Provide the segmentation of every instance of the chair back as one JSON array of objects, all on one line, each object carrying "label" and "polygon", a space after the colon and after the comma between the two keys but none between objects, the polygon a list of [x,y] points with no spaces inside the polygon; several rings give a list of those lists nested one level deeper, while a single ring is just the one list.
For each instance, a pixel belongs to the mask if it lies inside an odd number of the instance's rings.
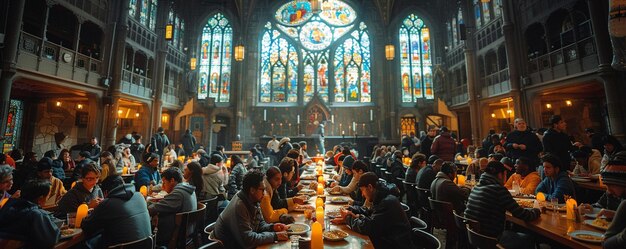
[{"label": "chair back", "polygon": [[168,248],[173,248],[184,249],[188,243],[192,242],[196,245],[193,246],[197,249],[200,245],[200,241],[198,237],[199,233],[199,229],[203,226],[206,208],[206,205],[201,203],[197,203],[197,210],[193,211],[185,212],[181,213],[177,213],[175,219],[175,226],[173,235],[168,244]]},{"label": "chair back", "polygon": [[218,209],[218,205],[219,199],[218,201],[218,196],[214,196],[206,200],[200,201],[200,202],[206,206],[206,212],[205,223],[201,225],[203,225],[212,223],[216,221],[218,216],[219,216]]},{"label": "chair back", "polygon": [[400,202],[401,206],[407,217],[411,217],[411,208],[406,204],[401,202],[401,204]]},{"label": "chair back", "polygon": [[427,223],[422,220],[414,216],[411,216],[409,220],[411,224],[412,228],[416,228],[421,230],[425,230],[427,227]]},{"label": "chair back", "polygon": [[415,244],[419,245],[418,249],[419,248],[430,249],[437,249],[441,248],[441,243],[436,237],[429,233],[425,231],[418,229],[413,228],[412,231],[414,236],[413,240]]},{"label": "chair back", "polygon": [[457,214],[456,210],[453,210],[456,225],[458,230],[459,238],[459,248],[469,248],[468,244],[469,244],[467,235],[466,226],[469,224],[475,231],[479,232],[479,225],[478,221],[464,217],[464,214]]},{"label": "chair back", "polygon": [[433,215],[433,227],[446,230],[446,248],[455,248],[457,239],[458,233],[453,214],[453,205],[449,202],[440,201],[429,198],[430,205]]},{"label": "chair back", "polygon": [[219,241],[214,241],[200,247],[199,249],[220,249],[224,248],[223,244]]},{"label": "chair back", "polygon": [[429,189],[421,188],[416,185],[417,198],[416,203],[418,218],[419,218],[425,221],[428,225],[427,231],[431,231],[432,229],[432,215],[430,205],[428,201],[431,195],[431,193]]},{"label": "chair back", "polygon": [[417,205],[416,201],[417,199],[417,191],[415,188],[416,185],[413,183],[405,181],[401,181],[404,187],[406,196],[407,204],[413,210],[412,213],[416,215]]},{"label": "chair back", "polygon": [[466,226],[468,238],[470,245],[478,249],[495,249],[499,248],[497,238],[491,237],[481,234],[473,229],[469,224]]},{"label": "chair back", "polygon": [[148,248],[152,249],[156,248],[156,233],[155,233],[145,238],[135,241],[122,243],[114,245],[109,246],[108,248],[111,249],[148,249]]}]

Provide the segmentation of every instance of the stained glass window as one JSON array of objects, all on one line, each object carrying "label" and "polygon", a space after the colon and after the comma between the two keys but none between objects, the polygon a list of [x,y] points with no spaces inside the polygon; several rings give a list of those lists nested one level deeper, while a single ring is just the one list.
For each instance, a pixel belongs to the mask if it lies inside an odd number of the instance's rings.
[{"label": "stained glass window", "polygon": [[500,16],[502,11],[502,0],[495,0],[493,4],[494,12],[494,16]]},{"label": "stained glass window", "polygon": [[481,8],[480,4],[478,0],[476,0],[474,6],[474,13],[476,20],[476,25],[479,29],[482,25],[481,12]]},{"label": "stained glass window", "polygon": [[21,136],[21,129],[23,120],[24,102],[19,100],[14,100],[10,100],[7,117],[6,129],[4,132],[4,136],[6,139],[3,143],[3,147],[1,152],[7,153],[13,149],[19,147],[19,139]]},{"label": "stained glass window", "polygon": [[400,60],[401,82],[402,102],[414,102],[418,99],[423,98],[430,99],[434,99],[432,80],[432,62],[430,46],[430,34],[429,29],[422,20],[417,15],[411,14],[405,18],[399,31],[400,53],[401,55]]},{"label": "stained glass window", "polygon": [[140,19],[140,23],[144,24],[144,25],[148,26],[149,7],[149,0],[138,0],[141,1]]},{"label": "stained glass window", "polygon": [[130,0],[129,3],[129,16],[133,18],[136,16],[137,8],[137,0]]},{"label": "stained glass window", "polygon": [[204,99],[208,97],[215,99],[215,102],[229,102],[230,95],[231,79],[232,39],[233,31],[230,23],[223,14],[217,13],[209,19],[203,30],[201,38],[199,75],[198,94],[198,99]]},{"label": "stained glass window", "polygon": [[[313,13],[309,1],[291,1],[278,8],[272,20],[266,24],[265,31],[261,34],[259,96],[259,102],[266,103],[295,102],[299,101],[298,90],[302,86],[302,100],[307,103],[316,95],[325,101],[338,102],[371,102],[370,87],[370,42],[366,24],[357,22],[356,13],[352,7],[340,0],[323,2],[320,13]],[[328,89],[333,89],[332,95]]]},{"label": "stained glass window", "polygon": [[486,25],[491,19],[491,11],[490,9],[491,1],[487,2],[482,3],[482,11],[484,22]]},{"label": "stained glass window", "polygon": [[149,27],[152,31],[153,30],[155,29],[157,10],[157,0],[151,0],[150,13],[150,20]]}]

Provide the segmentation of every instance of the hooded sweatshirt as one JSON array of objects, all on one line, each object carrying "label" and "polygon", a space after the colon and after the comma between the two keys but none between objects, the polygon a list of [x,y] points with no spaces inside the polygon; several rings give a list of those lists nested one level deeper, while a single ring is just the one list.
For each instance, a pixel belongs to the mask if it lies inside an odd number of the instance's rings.
[{"label": "hooded sweatshirt", "polygon": [[151,204],[148,208],[150,214],[158,213],[158,219],[157,245],[166,245],[172,236],[174,236],[175,220],[176,214],[179,213],[193,211],[197,210],[197,199],[194,191],[196,187],[183,183],[179,183],[173,188],[172,192],[168,194],[159,202]]},{"label": "hooded sweatshirt", "polygon": [[60,230],[53,221],[52,214],[42,209],[36,204],[26,200],[17,198],[10,198],[7,202],[0,210],[0,233],[3,239],[19,240],[25,243],[25,248],[51,248],[55,245],[59,238]]},{"label": "hooded sweatshirt", "polygon": [[266,222],[261,213],[261,209],[258,203],[250,199],[245,191],[239,191],[232,199],[228,206],[219,216],[215,225],[214,236],[224,243],[224,248],[255,248],[263,244],[271,243],[275,240],[276,234],[273,230],[273,224]]},{"label": "hooded sweatshirt", "polygon": [[133,184],[125,184],[117,187],[111,190],[106,198],[93,210],[91,214],[84,219],[82,223],[82,228],[85,235],[89,236],[102,232],[102,237],[100,241],[102,247],[106,248],[111,245],[143,239],[151,235],[150,224],[150,218],[148,211],[145,207],[145,201],[142,195],[135,191]]},{"label": "hooded sweatshirt", "polygon": [[222,166],[222,167],[212,164],[208,164],[207,166],[202,168],[203,189],[202,191],[207,193],[210,196],[215,196],[222,195],[226,200],[226,190],[225,185],[227,185],[229,180],[229,176],[226,167]]}]

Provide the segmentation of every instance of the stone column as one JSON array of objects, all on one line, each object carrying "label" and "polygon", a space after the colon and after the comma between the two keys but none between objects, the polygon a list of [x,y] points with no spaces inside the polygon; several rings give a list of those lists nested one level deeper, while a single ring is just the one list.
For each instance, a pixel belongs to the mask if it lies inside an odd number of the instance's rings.
[{"label": "stone column", "polygon": [[160,127],[163,102],[162,98],[163,94],[165,81],[166,59],[168,52],[168,43],[165,39],[165,26],[167,22],[170,8],[170,1],[164,0],[158,0],[156,26],[157,48],[154,69],[156,76],[153,82],[155,83],[153,91],[154,98],[153,101],[151,123],[152,127],[151,131],[155,132],[157,127]]},{"label": "stone column", "polygon": [[611,67],[612,57],[611,43],[608,31],[608,1],[599,1],[587,0],[589,9],[599,62],[598,72],[604,83],[604,87],[608,112],[609,126],[609,133],[618,138],[623,144],[626,140],[624,132],[625,109],[622,99],[625,94],[618,82],[617,77],[617,72]]},{"label": "stone column", "polygon": [[6,130],[6,125],[11,92],[14,77],[16,73],[17,53],[20,35],[22,19],[25,3],[25,1],[14,0],[9,3],[9,7],[6,27],[5,42],[3,52],[2,64],[0,70],[0,138],[3,137]]},{"label": "stone column", "polygon": [[472,140],[474,144],[478,144],[480,140],[480,121],[479,123],[480,115],[479,106],[476,89],[477,79],[475,39],[474,35],[475,29],[475,19],[472,14],[472,1],[466,1],[461,1],[462,14],[466,27],[466,32],[465,49],[464,49],[466,69],[468,94],[468,102],[470,113],[470,120],[472,135]]},{"label": "stone column", "polygon": [[502,15],[503,23],[502,27],[504,35],[507,60],[509,75],[510,92],[513,99],[514,107],[514,112],[517,117],[523,117],[526,115],[522,111],[522,101],[520,89],[520,63],[519,54],[515,51],[518,51],[516,45],[521,39],[516,39],[513,16],[513,0],[504,0],[502,3]]}]

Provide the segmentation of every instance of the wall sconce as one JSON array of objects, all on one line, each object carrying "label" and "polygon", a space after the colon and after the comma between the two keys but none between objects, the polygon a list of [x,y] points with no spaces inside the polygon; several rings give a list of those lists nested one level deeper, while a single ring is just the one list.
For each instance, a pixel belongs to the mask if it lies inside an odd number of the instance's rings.
[{"label": "wall sconce", "polygon": [[62,103],[59,101],[57,101],[56,104],[57,107],[60,107]]},{"label": "wall sconce", "polygon": [[239,45],[235,46],[234,51],[235,49],[235,60],[238,61],[243,61],[244,59],[245,52],[245,48],[243,44],[240,43]]},{"label": "wall sconce", "polygon": [[390,61],[394,59],[395,55],[395,46],[392,44],[387,44],[385,47],[385,55],[386,59]]},{"label": "wall sconce", "polygon": [[81,110],[85,107],[81,104],[77,104],[77,107],[76,105],[77,109]]},{"label": "wall sconce", "polygon": [[165,40],[169,41],[173,39],[173,31],[174,27],[173,24],[166,24],[165,29]]},{"label": "wall sconce", "polygon": [[547,109],[551,109],[552,107],[553,106],[549,103],[547,103],[546,106]]},{"label": "wall sconce", "polygon": [[139,118],[140,114],[137,112],[136,114],[135,112],[135,117],[138,118]]},{"label": "wall sconce", "polygon": [[491,116],[492,118],[496,118],[496,114],[494,113],[492,113]]},{"label": "wall sconce", "polygon": [[168,115],[166,114],[164,115],[162,115],[162,121],[163,123],[167,123],[168,121]]},{"label": "wall sconce", "polygon": [[572,101],[570,100],[566,100],[565,102],[567,106],[572,106]]},{"label": "wall sconce", "polygon": [[196,70],[197,64],[197,58],[193,57],[190,60],[190,69],[192,70]]},{"label": "wall sconce", "polygon": [[512,110],[511,109],[507,109],[506,112],[507,114],[511,114],[512,112]]},{"label": "wall sconce", "polygon": [[119,109],[121,110],[118,110],[118,116],[120,116],[121,117],[123,113],[123,110]]}]

